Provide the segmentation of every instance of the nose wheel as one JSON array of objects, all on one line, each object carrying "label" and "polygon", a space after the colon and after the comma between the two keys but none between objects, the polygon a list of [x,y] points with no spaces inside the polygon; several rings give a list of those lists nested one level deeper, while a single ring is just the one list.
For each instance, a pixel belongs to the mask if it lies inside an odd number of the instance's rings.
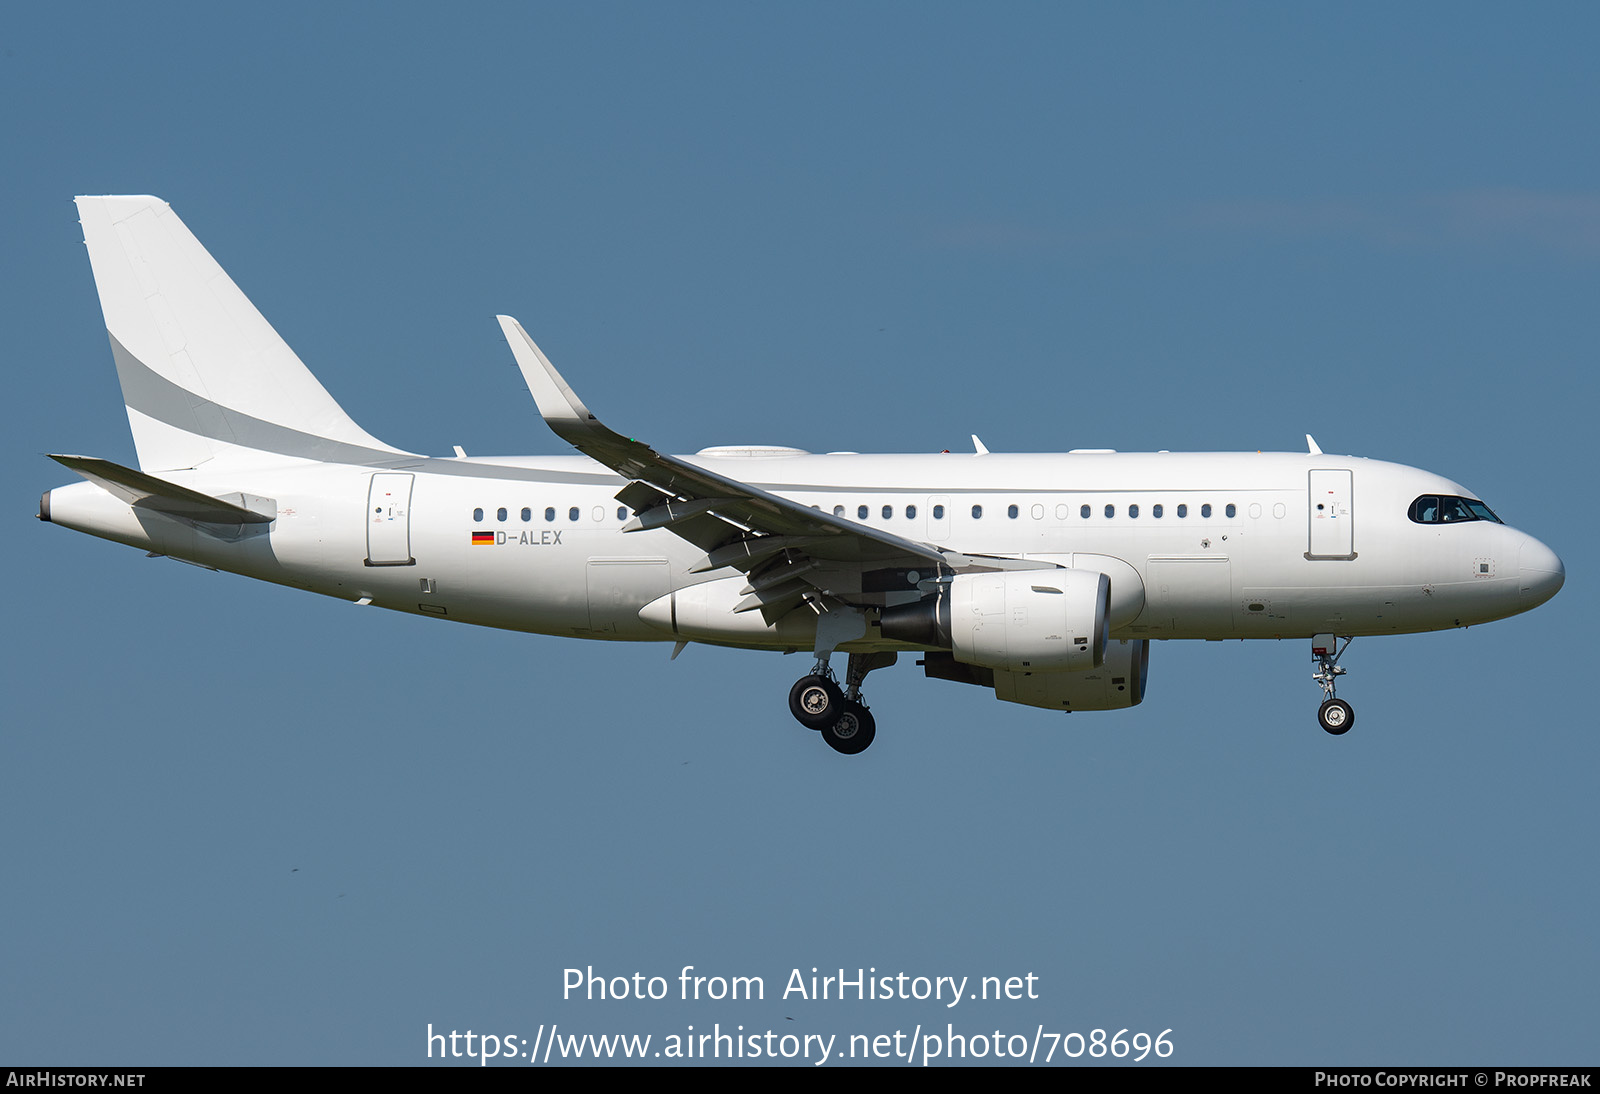
[{"label": "nose wheel", "polygon": [[1336,678],[1346,673],[1346,669],[1336,664],[1354,639],[1347,637],[1341,647],[1335,635],[1316,635],[1312,641],[1312,656],[1318,667],[1312,677],[1323,689],[1326,698],[1318,710],[1318,721],[1322,728],[1331,735],[1342,735],[1352,728],[1355,718],[1352,705],[1335,697]]},{"label": "nose wheel", "polygon": [[1326,732],[1333,735],[1342,735],[1352,728],[1355,716],[1351,705],[1343,700],[1332,698],[1323,702],[1319,708],[1318,717],[1319,723]]}]

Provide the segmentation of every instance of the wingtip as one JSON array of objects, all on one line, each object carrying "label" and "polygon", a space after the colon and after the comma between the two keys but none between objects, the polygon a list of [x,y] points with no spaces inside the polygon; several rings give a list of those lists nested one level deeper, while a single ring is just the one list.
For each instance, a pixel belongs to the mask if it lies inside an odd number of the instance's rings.
[{"label": "wingtip", "polygon": [[145,194],[143,195],[78,195],[74,197],[74,203],[81,211],[85,206],[99,204],[118,217],[149,208],[171,209],[170,203],[157,196]]},{"label": "wingtip", "polygon": [[526,384],[543,418],[553,425],[559,421],[589,421],[593,416],[527,332],[515,318],[500,314],[497,318]]}]

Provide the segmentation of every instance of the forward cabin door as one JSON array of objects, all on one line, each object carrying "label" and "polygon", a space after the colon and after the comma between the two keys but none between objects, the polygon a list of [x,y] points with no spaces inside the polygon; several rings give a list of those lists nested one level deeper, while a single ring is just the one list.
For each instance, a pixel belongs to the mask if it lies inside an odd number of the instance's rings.
[{"label": "forward cabin door", "polygon": [[409,538],[409,508],[414,476],[410,474],[390,473],[376,473],[372,475],[367,506],[367,566],[413,565],[415,560],[411,556]]},{"label": "forward cabin door", "polygon": [[1335,559],[1346,560],[1356,558],[1353,545],[1352,488],[1352,470],[1313,470],[1309,472],[1308,503],[1309,521],[1307,559]]}]

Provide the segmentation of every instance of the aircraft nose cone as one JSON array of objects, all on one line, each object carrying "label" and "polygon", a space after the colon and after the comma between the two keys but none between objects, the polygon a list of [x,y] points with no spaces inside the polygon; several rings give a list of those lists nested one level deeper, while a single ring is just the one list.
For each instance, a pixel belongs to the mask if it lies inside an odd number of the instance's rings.
[{"label": "aircraft nose cone", "polygon": [[1565,579],[1565,570],[1561,559],[1545,545],[1532,537],[1528,537],[1520,548],[1519,555],[1520,582],[1518,591],[1530,608],[1551,599],[1562,587]]}]

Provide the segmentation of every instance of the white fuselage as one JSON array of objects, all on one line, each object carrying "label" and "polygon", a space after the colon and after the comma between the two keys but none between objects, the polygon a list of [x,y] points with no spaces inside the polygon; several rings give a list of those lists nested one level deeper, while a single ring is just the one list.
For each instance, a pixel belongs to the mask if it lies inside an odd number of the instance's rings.
[{"label": "white fuselage", "polygon": [[[1112,637],[1211,639],[1418,632],[1482,623],[1531,609],[1560,588],[1561,561],[1534,537],[1492,520],[1422,525],[1407,516],[1419,494],[1467,495],[1459,485],[1424,471],[1372,460],[1316,454],[944,454],[932,455],[798,454],[689,458],[706,469],[873,528],[973,555],[1021,557],[1107,573],[1112,580]],[[808,648],[816,624],[808,611],[769,627],[758,613],[733,614],[745,577],[728,570],[690,572],[704,553],[667,530],[623,532],[630,514],[614,497],[627,480],[582,456],[491,459],[397,459],[385,469],[286,459],[274,466],[163,473],[173,482],[215,497],[242,492],[274,500],[274,523],[231,540],[127,505],[90,482],[54,489],[45,501],[51,521],[173,557],[349,600],[466,623],[555,635],[622,640],[692,640],[768,648]],[[844,648],[895,648],[871,633]],[[886,602],[915,600],[912,585]]]}]

